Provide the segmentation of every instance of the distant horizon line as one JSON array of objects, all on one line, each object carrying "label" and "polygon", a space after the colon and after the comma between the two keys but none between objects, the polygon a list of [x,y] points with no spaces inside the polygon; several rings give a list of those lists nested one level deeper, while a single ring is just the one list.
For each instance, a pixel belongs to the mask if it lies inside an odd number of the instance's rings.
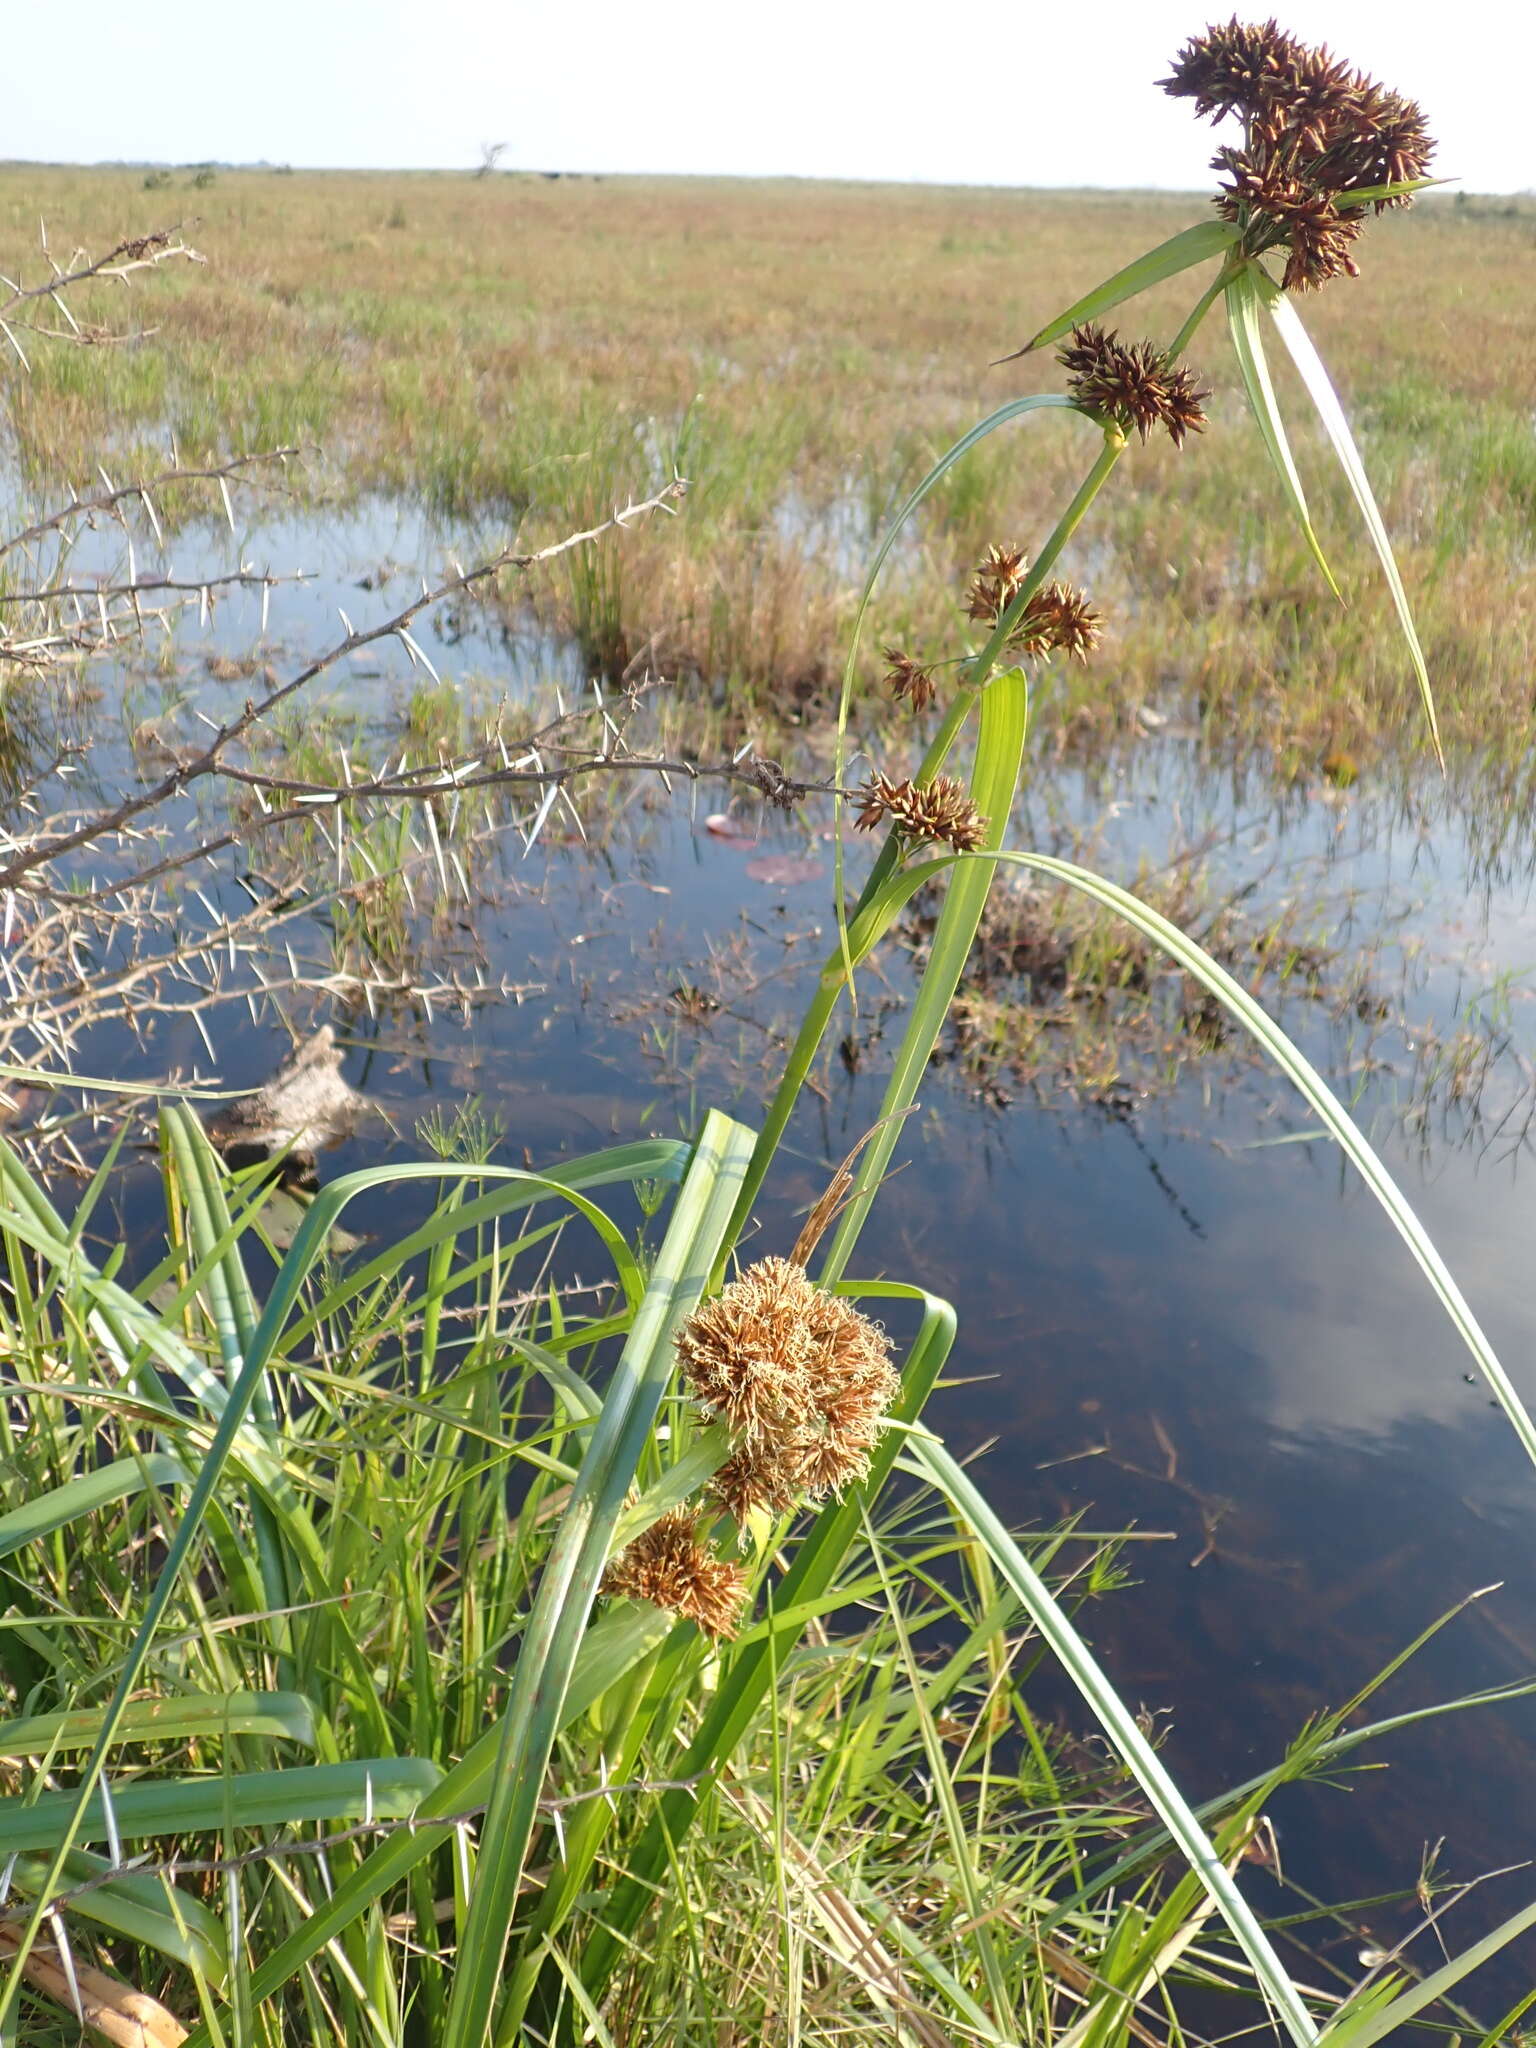
[{"label": "distant horizon line", "polygon": [[[861,176],[771,171],[606,170],[575,167],[498,166],[486,173],[472,163],[429,165],[309,164],[273,159],[59,159],[0,157],[0,169],[194,173],[204,170],[233,174],[248,173],[291,176],[456,177],[478,182],[503,179],[618,181],[656,180],[685,183],[784,184],[945,191],[1066,194],[1087,193],[1114,196],[1203,199],[1211,196],[1208,188],[1185,185],[1020,182],[1016,184],[964,179],[895,178],[872,173]],[[1441,192],[1424,192],[1423,199],[1450,197],[1536,199],[1536,187],[1471,189],[1447,178]]]}]

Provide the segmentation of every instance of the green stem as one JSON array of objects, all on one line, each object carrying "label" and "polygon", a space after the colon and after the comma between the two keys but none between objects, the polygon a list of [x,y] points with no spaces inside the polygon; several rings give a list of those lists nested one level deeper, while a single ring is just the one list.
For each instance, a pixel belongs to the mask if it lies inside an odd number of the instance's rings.
[{"label": "green stem", "polygon": [[[851,987],[853,963],[848,931],[879,894],[903,855],[899,834],[889,832],[850,917],[840,918],[838,951],[829,958],[796,1036],[778,1086],[767,1109],[724,1242],[733,1248],[745,1226],[844,989]],[[1107,480],[1126,444],[1117,431],[1106,433],[1098,457],[1036,557],[1015,596],[982,649],[962,670],[961,688],[948,707],[919,768],[917,780],[925,784],[943,767],[979,698],[979,689],[1031,598],[1036,594]]]},{"label": "green stem", "polygon": [[[904,1117],[915,1101],[971,951],[992,884],[992,863],[979,860],[963,862],[949,877],[922,977],[912,1002],[881,1107],[879,1125],[861,1155],[854,1183],[817,1279],[827,1288],[842,1277],[881,1181],[900,1140]],[[970,787],[971,798],[988,823],[982,853],[998,852],[1007,834],[1022,767],[1027,728],[1028,696],[1023,670],[1016,668],[999,677],[985,695]]]},{"label": "green stem", "polygon": [[1220,268],[1214,281],[1197,302],[1166,353],[1171,361],[1184,353],[1195,333],[1231,278],[1241,266],[1241,257],[1230,253]]}]

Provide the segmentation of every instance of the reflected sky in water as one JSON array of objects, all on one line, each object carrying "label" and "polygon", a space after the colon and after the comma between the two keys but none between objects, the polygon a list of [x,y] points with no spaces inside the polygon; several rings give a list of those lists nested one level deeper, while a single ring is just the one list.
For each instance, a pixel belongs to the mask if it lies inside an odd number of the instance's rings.
[{"label": "reflected sky in water", "polygon": [[[1343,1700],[1444,1609],[1502,1581],[1442,1633],[1371,1711],[1387,1713],[1536,1671],[1536,1472],[1531,1471],[1404,1246],[1282,1080],[1238,1061],[1207,1072],[1196,1062],[1171,1092],[1083,1105],[1046,1075],[983,1101],[956,1068],[934,1068],[855,1265],[916,1280],[960,1305],[960,1344],[929,1419],[963,1453],[988,1444],[979,1471],[1010,1519],[1156,1534],[1126,1553],[1137,1585],[1095,1608],[1088,1625],[1122,1691],[1166,1719],[1169,1762],[1204,1795],[1273,1761],[1312,1711]],[[1290,899],[1344,956],[1364,947],[1404,1029],[1292,999],[1285,1021],[1374,1133],[1527,1400],[1536,1403],[1536,1178],[1521,1142],[1534,1046],[1524,974],[1536,961],[1526,835],[1464,811],[1428,784],[1275,791],[1214,761],[1173,724],[1090,764],[1040,770],[1020,809],[1019,839],[1052,850],[1089,832],[1105,872],[1127,881],[1205,836],[1220,886],[1270,910]],[[329,1160],[328,1172],[419,1154],[416,1119],[473,1093],[507,1128],[507,1157],[540,1162],[644,1132],[685,1134],[711,1100],[755,1122],[810,979],[833,940],[830,846],[801,824],[766,826],[766,845],[821,863],[820,877],[779,885],[751,875],[753,851],[709,834],[701,801],[635,800],[604,849],[508,842],[478,936],[493,969],[544,991],[454,1017],[351,1018],[348,1074],[384,1112]],[[1527,1853],[1524,1816],[1536,1801],[1536,1704],[1416,1729],[1378,1753],[1393,1766],[1341,1792],[1295,1791],[1275,1813],[1288,1871],[1330,1899],[1414,1881],[1422,1844],[1447,1837],[1446,1867],[1461,1879]],[[421,573],[475,540],[376,504],[343,519],[266,525],[243,549],[254,565],[321,571],[310,586],[274,594],[269,635],[274,658],[328,643],[341,605],[359,625],[405,599]],[[896,1018],[853,1075],[832,1057],[796,1117],[755,1242],[782,1251],[834,1163],[874,1120]],[[534,682],[582,683],[573,649],[469,611],[413,630],[443,675],[489,678],[514,696]],[[1415,1100],[1420,1045],[1503,977],[1499,1055],[1476,1101]],[[288,1042],[232,1005],[209,1023],[228,1085],[263,1079]],[[186,1023],[164,1026],[143,1049],[102,1044],[81,1054],[144,1075],[209,1063]],[[680,1017],[667,992],[711,972],[711,958],[740,967],[727,1011],[699,1024]],[[189,632],[186,678],[212,704],[201,654],[252,642],[251,600],[233,599],[206,641]],[[383,706],[410,684],[409,657],[393,646],[344,683],[355,701]],[[355,1227],[398,1235],[425,1198],[414,1188],[360,1204]],[[911,985],[896,954],[863,983],[867,1027]],[[1471,1933],[1536,1879],[1481,1894],[1453,1927]],[[154,1192],[142,1167],[121,1210],[130,1226],[153,1215]],[[229,545],[193,536],[172,555],[227,566]],[[1395,1909],[1367,1917],[1384,1939],[1406,1923]],[[1065,1690],[1041,1684],[1079,1726]]]}]

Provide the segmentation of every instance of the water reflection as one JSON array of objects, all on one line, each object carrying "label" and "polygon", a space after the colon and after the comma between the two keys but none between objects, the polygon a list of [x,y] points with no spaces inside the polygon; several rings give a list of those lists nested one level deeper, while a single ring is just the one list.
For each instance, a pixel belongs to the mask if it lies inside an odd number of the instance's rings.
[{"label": "water reflection", "polygon": [[[1210,1793],[1276,1759],[1310,1713],[1351,1694],[1439,1612],[1502,1580],[1430,1644],[1379,1707],[1384,1712],[1498,1683],[1536,1669],[1536,1481],[1394,1231],[1279,1079],[1240,1059],[1188,1059],[1165,1087],[1138,1054],[1122,1091],[1085,1103],[1048,1070],[988,1091],[960,1061],[935,1071],[863,1244],[860,1267],[914,1278],[963,1305],[954,1379],[929,1418],[964,1452],[991,1441],[981,1470],[1010,1518],[1172,1532],[1131,1553],[1139,1585],[1096,1611],[1091,1629],[1124,1693],[1169,1718],[1168,1756],[1198,1792]],[[1442,787],[1402,777],[1279,789],[1219,759],[1197,731],[1171,721],[1121,738],[1097,758],[1039,770],[1020,807],[1020,841],[1084,851],[1126,881],[1201,846],[1212,881],[1252,919],[1314,929],[1332,961],[1366,960],[1373,1002],[1285,994],[1286,1022],[1373,1132],[1528,1400],[1536,1402],[1529,1247],[1536,1241],[1536,1176],[1520,1171],[1531,1090],[1532,848]],[[336,1014],[351,1045],[346,1072],[385,1112],[342,1145],[330,1171],[419,1154],[418,1117],[474,1093],[507,1130],[506,1156],[542,1162],[628,1136],[688,1132],[708,1100],[755,1120],[781,1045],[833,935],[827,875],[759,867],[684,804],[652,795],[621,813],[604,844],[503,842],[474,938],[490,969],[529,987],[527,997],[450,1013]],[[1512,1860],[1525,1846],[1514,1820],[1536,1796],[1536,1703],[1414,1730],[1349,1795],[1294,1791],[1275,1815],[1288,1872],[1329,1899],[1413,1882],[1421,1844],[1443,1836],[1455,1875]],[[446,542],[415,515],[372,505],[339,521],[264,525],[252,559],[318,571],[273,607],[273,644],[304,649],[331,641],[338,604],[360,618],[403,597]],[[877,1114],[889,1023],[911,980],[899,951],[865,986],[857,1056],[830,1057],[797,1115],[760,1229],[763,1248],[784,1248],[796,1213]],[[489,673],[509,690],[581,678],[569,650],[468,613],[417,633],[445,677]],[[139,1041],[87,1043],[79,1065],[153,1075],[208,1062],[192,1020],[160,1018]],[[207,1025],[227,1084],[255,1085],[289,1044],[282,1028],[231,1005]],[[188,648],[179,682],[212,698],[207,657],[251,647],[261,624],[240,596]],[[356,1228],[399,1235],[426,1197],[412,1188],[358,1204]],[[346,683],[366,701],[411,674],[398,648]],[[761,828],[775,850],[826,855],[798,823]],[[672,992],[713,978],[729,1000],[688,1016]],[[1478,1068],[1446,1054],[1467,1030],[1492,1054]],[[126,1220],[144,1227],[158,1201],[141,1175]],[[1506,1903],[1493,1889],[1466,1909],[1468,1927]],[[1367,1922],[1389,1940],[1403,1916],[1383,1909]]]}]

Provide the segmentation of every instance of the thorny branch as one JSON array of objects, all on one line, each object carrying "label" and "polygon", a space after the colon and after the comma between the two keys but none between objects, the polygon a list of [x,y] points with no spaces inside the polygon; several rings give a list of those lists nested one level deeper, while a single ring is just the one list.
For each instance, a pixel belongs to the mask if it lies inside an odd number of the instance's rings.
[{"label": "thorny branch", "polygon": [[69,259],[74,268],[61,267],[50,254],[44,230],[41,247],[52,274],[46,282],[28,288],[1,274],[0,279],[13,296],[0,309],[0,318],[6,318],[27,301],[53,296],[102,275],[124,280],[132,271],[155,268],[166,261],[180,259],[202,264],[206,259],[182,241],[178,225],[121,240],[101,257],[90,261],[78,250]]},{"label": "thorny branch", "polygon": [[235,457],[221,464],[202,467],[181,466],[172,450],[172,466],[154,477],[116,487],[102,470],[103,490],[92,495],[78,497],[31,526],[0,540],[0,559],[51,534],[75,519],[84,523],[107,512],[116,515],[127,500],[140,500],[158,534],[159,528],[151,493],[162,494],[168,487],[201,481],[225,484],[238,479],[249,483],[249,471],[274,463],[283,465],[302,451],[295,445]]},{"label": "thorny branch", "polygon": [[415,662],[421,657],[408,632],[411,622],[429,607],[476,587],[507,569],[526,570],[596,540],[657,510],[670,509],[687,489],[683,479],[674,479],[652,498],[631,504],[597,525],[530,553],[509,547],[470,571],[458,571],[375,627],[355,630],[343,613],[346,636],[258,699],[248,700],[241,714],[219,727],[202,750],[180,760],[157,782],[67,831],[31,840],[18,848],[0,869],[0,890],[14,889],[33,871],[96,841],[111,839],[200,780],[225,772],[224,753],[287,701],[342,660],[379,641],[398,637]]},{"label": "thorny branch", "polygon": [[[11,295],[0,307],[0,327],[25,370],[31,368],[15,334],[16,329],[38,333],[44,338],[86,346],[144,338],[142,331],[126,336],[95,324],[81,325],[69,308],[62,294],[92,280],[106,278],[126,285],[134,272],[155,269],[170,261],[206,262],[201,254],[183,242],[176,226],[123,240],[98,259],[90,260],[77,250],[66,267],[58,264],[49,251],[45,228],[41,237],[42,253],[51,273],[46,281],[29,287],[0,273],[0,282]],[[63,329],[41,328],[22,311],[40,301],[48,301],[66,324]]]},{"label": "thorny branch", "polygon": [[[532,551],[509,546],[470,570],[459,568],[379,624],[360,629],[343,613],[344,636],[214,728],[204,744],[172,750],[151,725],[144,746],[167,764],[147,785],[85,809],[45,816],[38,797],[48,774],[30,770],[12,800],[12,826],[0,826],[0,1050],[25,1064],[67,1067],[82,1030],[111,1018],[141,1036],[144,1018],[179,1016],[191,1021],[216,1059],[202,1015],[217,1003],[242,998],[249,1004],[305,989],[369,1011],[404,1001],[430,1019],[435,1005],[465,1011],[491,997],[525,993],[490,981],[484,964],[452,967],[436,945],[418,960],[408,930],[392,927],[381,952],[373,904],[391,889],[439,932],[447,904],[472,900],[477,849],[512,828],[530,850],[558,801],[570,809],[575,786],[602,774],[732,782],[785,810],[818,785],[798,783],[748,749],[715,763],[631,746],[630,720],[659,680],[648,676],[607,697],[602,691],[512,738],[498,719],[478,746],[428,763],[343,764],[336,783],[264,768],[249,750],[278,710],[351,655],[392,638],[437,682],[439,677],[409,630],[420,613],[509,572],[526,572],[676,506],[687,486],[677,477],[649,498],[632,502],[599,524]],[[172,825],[173,805],[206,785],[240,800],[210,831]],[[368,846],[373,824],[414,814],[423,828],[379,862]],[[282,928],[328,920],[327,960],[299,961]],[[161,893],[171,881],[200,873],[218,893],[232,882],[244,890],[249,906],[234,912],[197,888],[173,898]],[[75,502],[49,524],[160,489],[163,479]],[[79,742],[51,749],[58,778],[89,774],[90,747]],[[253,856],[261,842],[284,848],[274,881]],[[487,810],[488,798],[505,790],[528,799],[525,809]],[[294,848],[321,840],[321,873]],[[156,579],[113,586],[127,604]],[[462,851],[453,841],[472,803],[474,826]],[[237,851],[244,855],[233,874],[218,856]],[[434,872],[439,885],[420,900],[415,891]]]},{"label": "thorny branch", "polygon": [[[203,1013],[230,999],[257,1006],[301,989],[370,1012],[402,1000],[431,1018],[434,1004],[463,1008],[520,989],[494,988],[470,918],[451,908],[474,902],[483,846],[513,829],[530,850],[558,804],[584,830],[572,795],[598,775],[737,783],[785,810],[809,790],[745,748],[715,764],[631,744],[631,718],[657,679],[647,676],[512,733],[504,711],[479,740],[439,746],[436,761],[353,763],[342,749],[340,774],[262,759],[277,720],[323,677],[368,648],[396,640],[416,667],[441,680],[410,628],[430,608],[538,569],[677,506],[687,488],[681,476],[587,528],[532,550],[510,543],[475,566],[445,576],[377,625],[357,626],[341,612],[342,637],[280,678],[264,668],[265,687],[239,710],[190,743],[170,745],[151,718],[131,731],[135,780],[84,732],[49,734],[32,697],[6,681],[116,653],[195,604],[206,619],[220,593],[259,590],[265,632],[269,594],[282,578],[241,559],[221,575],[179,577],[167,553],[165,499],[189,487],[210,494],[234,535],[233,489],[278,488],[295,447],[185,464],[172,443],[170,465],[155,475],[119,483],[108,474],[0,542],[0,778],[0,973],[0,1053],[26,1069],[67,1068],[84,1030],[109,1020],[143,1039],[146,1018],[190,1020],[215,1058]],[[26,367],[13,327],[39,332],[32,309],[59,313],[76,343],[113,338],[74,319],[63,297],[74,288],[197,256],[170,227],[61,264],[42,245],[49,276],[37,285],[0,277],[0,325]],[[118,561],[98,574],[71,559],[88,533],[114,535]],[[45,801],[45,789],[79,791],[83,802]],[[209,816],[197,799],[217,789],[226,802]],[[19,1100],[0,1091],[0,1120],[17,1113]],[[28,1135],[45,1142],[45,1117]]]},{"label": "thorny branch", "polygon": [[[292,446],[202,467],[182,466],[173,453],[173,467],[155,477],[118,487],[102,469],[103,491],[78,497],[0,544],[0,561],[18,548],[28,548],[37,587],[0,592],[0,683],[7,664],[39,673],[64,660],[80,662],[142,637],[150,625],[169,626],[169,611],[197,604],[206,617],[219,591],[233,587],[260,588],[264,607],[270,590],[283,582],[304,580],[255,571],[242,562],[236,570],[212,578],[178,579],[171,572],[140,574],[125,510],[136,500],[162,549],[165,535],[154,502],[173,486],[213,483],[232,533],[235,525],[229,486],[280,488],[259,473],[300,453]],[[65,580],[61,566],[83,536],[107,521],[122,531],[128,566],[123,579]],[[44,542],[50,543],[51,567],[37,565]]]}]

